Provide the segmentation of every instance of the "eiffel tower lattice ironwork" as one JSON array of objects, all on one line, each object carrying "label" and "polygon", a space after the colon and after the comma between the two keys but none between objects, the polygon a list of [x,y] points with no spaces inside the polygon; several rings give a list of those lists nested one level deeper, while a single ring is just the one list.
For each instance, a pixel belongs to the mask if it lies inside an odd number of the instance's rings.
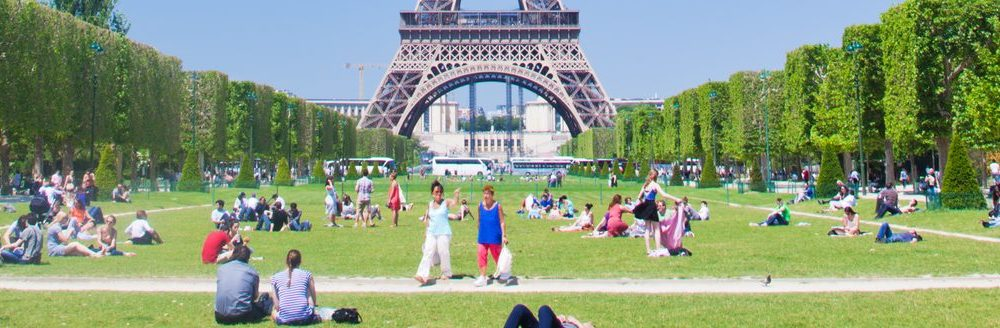
[{"label": "eiffel tower lattice ironwork", "polygon": [[461,0],[418,0],[415,11],[401,11],[401,45],[359,124],[359,128],[387,128],[400,135],[411,135],[418,120],[434,101],[456,88],[479,82],[509,82],[536,93],[556,108],[574,136],[593,127],[611,127],[616,111],[580,45],[579,11],[568,10],[561,0],[519,0],[519,10],[505,11],[461,11]]}]

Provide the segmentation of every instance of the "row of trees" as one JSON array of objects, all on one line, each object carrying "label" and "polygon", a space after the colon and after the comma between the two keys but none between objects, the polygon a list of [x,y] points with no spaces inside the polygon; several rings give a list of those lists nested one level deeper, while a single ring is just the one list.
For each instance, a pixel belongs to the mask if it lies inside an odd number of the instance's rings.
[{"label": "row of trees", "polygon": [[[856,155],[881,162],[886,181],[894,181],[897,158],[915,159],[936,152],[937,166],[945,172],[942,200],[947,207],[977,207],[983,204],[982,197],[954,196],[979,194],[978,171],[974,169],[967,150],[982,163],[983,154],[1000,150],[1000,34],[1000,2],[989,0],[908,0],[883,13],[880,23],[846,27],[842,46],[805,45],[788,53],[784,70],[736,72],[726,82],[710,82],[667,99],[663,111],[646,108],[620,110],[615,131],[618,153],[633,159],[671,161],[687,157],[709,158],[709,165],[717,159],[746,163],[756,176],[766,166],[766,154],[770,154],[771,167],[788,158],[809,162],[818,157],[825,163],[833,161],[847,171],[855,170]],[[828,182],[818,185],[822,197],[834,190],[828,184],[844,178],[844,171],[822,171]],[[964,163],[947,165],[956,159]],[[917,175],[915,165],[909,171]]]},{"label": "row of trees", "polygon": [[[177,58],[162,54],[153,48],[126,38],[127,22],[112,12],[114,1],[57,1],[51,8],[34,1],[0,0],[0,85],[0,186],[7,187],[11,167],[26,174],[45,175],[58,168],[66,175],[75,168],[94,168],[99,154],[90,155],[94,144],[100,153],[106,144],[113,156],[99,156],[114,173],[99,172],[114,178],[98,180],[102,190],[109,193],[115,183],[125,180],[124,171],[131,168],[131,182],[138,183],[140,168],[148,168],[148,177],[158,177],[162,164],[176,170],[184,157],[196,157],[196,167],[185,171],[186,178],[200,182],[200,170],[207,161],[226,161],[258,158],[274,162],[284,159],[286,169],[294,165],[302,173],[314,161],[352,156],[373,147],[364,139],[359,139],[355,120],[268,86],[246,81],[230,81],[226,74],[214,71],[186,72]],[[86,161],[77,160],[81,153],[86,155]],[[103,6],[101,10],[93,9],[95,4]],[[46,161],[52,165],[46,173]],[[95,26],[80,19],[100,24]]]}]

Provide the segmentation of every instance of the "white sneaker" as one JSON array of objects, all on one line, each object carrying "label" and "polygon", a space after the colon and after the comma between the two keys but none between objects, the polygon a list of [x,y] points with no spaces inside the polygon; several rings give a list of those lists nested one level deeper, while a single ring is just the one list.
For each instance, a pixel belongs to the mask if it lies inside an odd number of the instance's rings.
[{"label": "white sneaker", "polygon": [[482,287],[487,285],[487,278],[484,276],[479,276],[474,282],[474,286],[478,287]]}]

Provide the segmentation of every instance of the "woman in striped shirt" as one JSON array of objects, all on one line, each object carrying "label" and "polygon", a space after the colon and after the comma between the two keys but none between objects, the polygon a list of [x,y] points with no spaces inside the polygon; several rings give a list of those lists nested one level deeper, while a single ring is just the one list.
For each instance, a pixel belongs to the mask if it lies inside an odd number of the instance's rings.
[{"label": "woman in striped shirt", "polygon": [[289,251],[286,257],[287,270],[276,273],[271,277],[272,291],[275,308],[271,315],[277,325],[306,325],[329,320],[334,309],[320,308],[316,307],[317,303],[315,284],[310,272],[299,268],[301,261],[301,253],[294,249]]}]

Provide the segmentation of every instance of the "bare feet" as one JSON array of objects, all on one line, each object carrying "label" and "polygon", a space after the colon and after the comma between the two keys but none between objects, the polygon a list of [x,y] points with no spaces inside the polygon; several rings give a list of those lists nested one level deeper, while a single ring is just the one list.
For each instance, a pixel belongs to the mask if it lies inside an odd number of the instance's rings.
[{"label": "bare feet", "polygon": [[420,276],[414,276],[414,279],[420,283],[420,286],[423,286],[427,284],[427,278]]},{"label": "bare feet", "polygon": [[440,280],[449,280],[453,277],[450,275],[442,275],[440,278]]}]

